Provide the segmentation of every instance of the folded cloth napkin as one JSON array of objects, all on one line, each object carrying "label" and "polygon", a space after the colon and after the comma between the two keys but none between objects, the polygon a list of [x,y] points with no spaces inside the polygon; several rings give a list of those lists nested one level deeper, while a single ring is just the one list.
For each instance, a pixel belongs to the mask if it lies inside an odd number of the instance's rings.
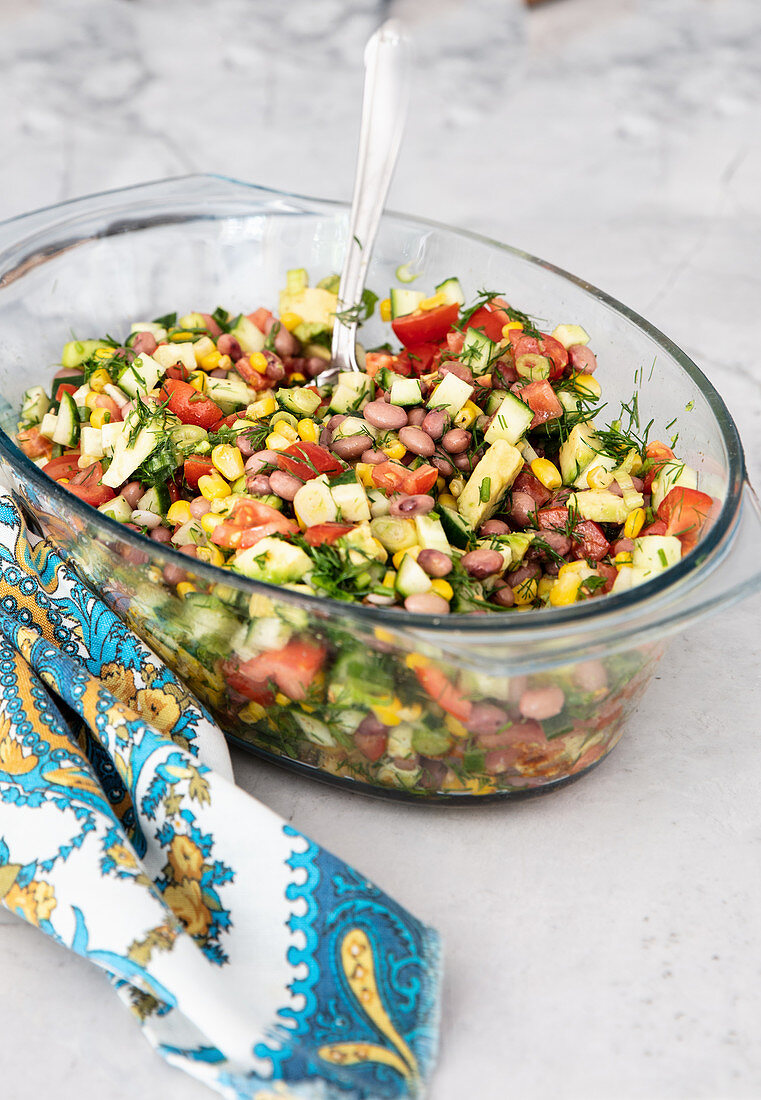
[{"label": "folded cloth napkin", "polygon": [[421,1096],[436,1052],[439,971],[439,937],[356,871],[311,841],[233,784],[224,738],[207,713],[181,683],[64,562],[49,543],[29,532],[15,503],[7,496],[0,498],[0,891],[4,906],[106,971],[120,996],[141,1022],[146,1037],[169,1062],[235,1100],[264,1096],[352,1100]]}]

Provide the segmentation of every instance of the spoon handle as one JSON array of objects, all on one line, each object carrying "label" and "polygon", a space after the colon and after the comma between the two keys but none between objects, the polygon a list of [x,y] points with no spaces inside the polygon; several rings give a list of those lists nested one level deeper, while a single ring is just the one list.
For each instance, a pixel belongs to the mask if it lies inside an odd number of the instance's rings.
[{"label": "spoon handle", "polygon": [[333,332],[332,355],[334,366],[344,370],[359,370],[355,356],[357,313],[378,228],[399,151],[407,107],[409,87],[409,52],[408,41],[398,21],[391,19],[382,24],[369,40],[365,50],[365,77],[358,156],[346,255],[338,292],[339,305]]}]

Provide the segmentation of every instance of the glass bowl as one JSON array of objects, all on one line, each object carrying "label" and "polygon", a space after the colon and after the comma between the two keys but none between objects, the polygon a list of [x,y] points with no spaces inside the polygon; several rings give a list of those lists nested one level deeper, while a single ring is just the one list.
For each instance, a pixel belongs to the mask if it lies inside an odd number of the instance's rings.
[{"label": "glass bowl", "polygon": [[[613,748],[650,679],[670,635],[689,622],[752,591],[761,581],[757,548],[761,522],[735,425],[715,389],[690,359],[651,325],[595,288],[538,259],[480,236],[389,213],[381,226],[367,285],[385,294],[400,263],[413,260],[428,287],[457,274],[470,298],[482,287],[503,294],[549,329],[562,322],[580,323],[591,335],[607,406],[613,411],[637,389],[643,424],[653,418],[652,438],[667,438],[679,428],[679,456],[699,471],[701,488],[722,499],[721,510],[694,553],[644,586],[584,603],[532,612],[437,618],[313,597],[252,580],[192,559],[140,536],[90,508],[45,476],[13,443],[21,394],[33,383],[48,385],[65,339],[127,331],[132,320],[223,305],[234,313],[275,306],[286,269],[305,266],[314,279],[340,270],[349,219],[345,204],[292,196],[216,177],[195,176],[90,196],[0,224],[0,466],[5,481],[21,499],[28,513],[118,612],[206,702],[230,738],[268,759],[355,790],[427,801],[479,801],[551,791],[587,772]],[[322,668],[304,698],[284,671],[265,700],[249,689],[245,663],[265,651],[283,666],[301,643],[320,648]],[[517,704],[524,691],[559,685],[566,700],[561,714],[543,723],[521,721]],[[473,719],[477,702],[499,707],[505,719],[498,727]],[[386,339],[376,319],[361,330],[369,347]]]}]

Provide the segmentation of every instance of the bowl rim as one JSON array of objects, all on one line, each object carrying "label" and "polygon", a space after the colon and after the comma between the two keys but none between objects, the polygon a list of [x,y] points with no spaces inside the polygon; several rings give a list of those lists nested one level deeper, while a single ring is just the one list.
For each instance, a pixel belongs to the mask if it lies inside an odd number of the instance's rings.
[{"label": "bowl rim", "polygon": [[[633,589],[564,607],[533,608],[530,615],[452,613],[446,616],[427,615],[301,593],[276,585],[251,579],[232,570],[193,559],[126,527],[75,497],[51,479],[24,454],[6,432],[0,429],[0,456],[11,462],[22,475],[61,504],[63,516],[70,509],[80,520],[101,526],[107,536],[117,536],[138,551],[151,550],[151,557],[167,565],[182,566],[212,584],[230,585],[249,595],[270,595],[326,614],[328,609],[371,627],[405,629],[436,634],[443,632],[482,636],[484,641],[548,640],[553,636],[607,628],[614,636],[632,620],[646,613],[650,624],[668,619],[671,604],[702,581],[724,558],[728,537],[736,530],[746,475],[744,452],[735,422],[719,393],[693,360],[653,324],[596,286],[554,264],[488,236],[415,215],[386,211],[382,217],[410,227],[438,230],[506,252],[574,285],[640,329],[689,376],[709,405],[721,432],[729,463],[727,494],[713,524],[699,544],[699,549],[654,578]],[[65,246],[176,222],[176,215],[108,224],[115,213],[136,214],[163,190],[177,205],[185,190],[185,201],[203,200],[204,208],[184,215],[182,221],[210,220],[232,216],[229,211],[215,215],[211,203],[243,195],[272,202],[285,199],[297,204],[300,213],[349,212],[350,204],[343,200],[321,198],[245,182],[222,174],[192,173],[96,192],[37,209],[0,222],[0,232],[38,222],[30,238],[18,237],[0,244],[0,289],[6,284],[5,261],[41,231],[65,230],[73,219],[54,216],[74,209],[107,220],[99,233],[87,232],[77,243],[66,237]],[[123,195],[126,201],[120,207],[97,207],[98,200],[114,200]],[[42,251],[47,260],[57,255],[49,243]],[[22,272],[34,252],[22,255]],[[294,213],[293,207],[270,213]]]}]

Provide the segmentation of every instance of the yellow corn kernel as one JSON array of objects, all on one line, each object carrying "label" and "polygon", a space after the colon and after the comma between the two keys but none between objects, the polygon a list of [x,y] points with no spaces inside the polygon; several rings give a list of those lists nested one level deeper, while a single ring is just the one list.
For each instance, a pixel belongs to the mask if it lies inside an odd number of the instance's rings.
[{"label": "yellow corn kernel", "polygon": [[395,584],[396,574],[394,570],[387,570],[384,575],[382,582],[383,587],[393,588]]},{"label": "yellow corn kernel", "polygon": [[562,485],[562,476],[556,465],[549,460],[544,458],[537,458],[531,464],[531,471],[544,487],[551,490],[558,488]]},{"label": "yellow corn kernel", "polygon": [[211,450],[211,459],[213,464],[217,469],[228,481],[233,481],[244,474],[244,464],[241,452],[237,447],[230,444],[219,444]]},{"label": "yellow corn kernel", "polygon": [[110,422],[111,414],[108,409],[100,408],[96,408],[91,411],[89,423],[91,427],[98,429],[102,428],[106,423]]},{"label": "yellow corn kernel", "polygon": [[215,351],[216,347],[212,339],[207,336],[203,336],[193,344],[193,351],[196,363],[200,364],[201,360],[207,355]]},{"label": "yellow corn kernel", "polygon": [[211,371],[217,368],[222,358],[221,354],[216,348],[203,356],[198,362],[198,364],[204,371]]},{"label": "yellow corn kernel", "polygon": [[216,527],[221,523],[224,522],[224,516],[210,512],[208,512],[200,518],[200,525],[206,534],[211,534]]},{"label": "yellow corn kernel", "polygon": [[227,370],[228,371],[232,368],[233,364],[233,359],[228,355],[222,355],[217,365],[217,369]]},{"label": "yellow corn kernel", "polygon": [[297,428],[298,436],[302,441],[313,442],[317,441],[319,434],[317,424],[312,420],[308,418],[304,418],[298,421]]},{"label": "yellow corn kernel", "polygon": [[291,382],[301,383],[306,381],[306,376],[299,372],[294,372],[290,377]]},{"label": "yellow corn kernel", "polygon": [[456,428],[465,429],[470,427],[481,413],[481,409],[470,400],[466,403],[455,416],[453,423]]},{"label": "yellow corn kernel", "polygon": [[361,484],[365,487],[372,487],[373,483],[372,478],[372,473],[373,465],[369,463],[364,463],[360,462],[356,464],[355,469],[356,474]]},{"label": "yellow corn kernel", "polygon": [[196,555],[197,559],[216,566],[220,566],[224,565],[225,559],[224,555],[217,545],[197,546]]},{"label": "yellow corn kernel", "polygon": [[580,580],[584,574],[590,572],[589,567],[585,561],[581,560],[578,561],[568,562],[561,566],[558,571],[558,577],[574,576],[578,576]]},{"label": "yellow corn kernel", "polygon": [[377,704],[370,706],[373,712],[380,722],[387,726],[396,726],[400,724],[402,720],[400,713],[402,709],[401,700],[396,695],[392,700],[385,704]]},{"label": "yellow corn kernel", "polygon": [[429,667],[429,659],[418,653],[410,653],[405,658],[405,663],[406,667],[412,670],[419,668]]},{"label": "yellow corn kernel", "polygon": [[646,514],[644,508],[638,507],[628,515],[624,525],[624,537],[634,539],[639,535],[644,525]]},{"label": "yellow corn kernel", "polygon": [[590,489],[599,490],[607,488],[611,483],[613,479],[612,473],[598,466],[588,472],[586,476],[587,485]]},{"label": "yellow corn kernel", "polygon": [[84,402],[85,406],[92,410],[96,407],[95,403],[100,395],[96,391],[91,391],[85,395]]},{"label": "yellow corn kernel", "polygon": [[537,596],[538,590],[538,584],[537,579],[533,578],[513,588],[514,599],[517,606],[525,606],[533,603]]},{"label": "yellow corn kernel", "polygon": [[418,545],[415,545],[396,552],[392,557],[392,561],[394,568],[398,570],[405,555],[409,554],[411,556],[416,560],[422,548]]},{"label": "yellow corn kernel", "polygon": [[299,437],[297,429],[286,421],[278,421],[274,427],[274,430],[279,434],[291,442],[296,442]]},{"label": "yellow corn kernel", "polygon": [[621,569],[623,567],[633,565],[633,556],[631,552],[625,551],[620,551],[612,560],[617,569]]},{"label": "yellow corn kernel", "polygon": [[431,583],[431,590],[438,595],[450,602],[454,594],[452,586],[443,578],[434,578]]},{"label": "yellow corn kernel", "polygon": [[272,432],[265,438],[265,449],[280,451],[284,451],[294,442],[278,432]]},{"label": "yellow corn kernel", "polygon": [[61,479],[56,479],[58,480],[58,484],[67,484],[71,481],[70,480],[69,478],[59,478]]},{"label": "yellow corn kernel", "polygon": [[275,697],[275,703],[280,706],[289,706],[291,701],[288,696],[287,696],[281,692],[278,692]]},{"label": "yellow corn kernel", "polygon": [[448,507],[456,510],[457,503],[454,497],[448,493],[441,493],[438,497],[437,503],[442,506]]},{"label": "yellow corn kernel", "polygon": [[115,349],[107,347],[98,347],[93,354],[94,358],[98,360],[109,360],[113,358]]},{"label": "yellow corn kernel", "polygon": [[429,311],[439,307],[440,306],[446,304],[447,300],[446,296],[441,290],[433,295],[422,300],[419,304],[418,309],[425,311]]},{"label": "yellow corn kernel", "polygon": [[103,392],[106,385],[111,384],[111,378],[106,370],[99,368],[92,375],[89,381],[90,388],[98,394]]},{"label": "yellow corn kernel", "polygon": [[167,512],[167,519],[172,525],[179,526],[192,520],[192,515],[188,502],[184,500],[180,500],[171,504]]},{"label": "yellow corn kernel", "polygon": [[196,334],[192,332],[183,330],[170,333],[168,336],[169,342],[179,343],[192,342],[194,339]]},{"label": "yellow corn kernel", "polygon": [[446,481],[443,476],[439,476],[436,481],[435,486],[437,494],[441,494],[445,490],[446,486]]},{"label": "yellow corn kernel", "polygon": [[523,331],[524,325],[518,321],[510,321],[502,327],[502,336],[504,339],[508,339],[511,333],[517,331]]},{"label": "yellow corn kernel", "polygon": [[468,731],[462,723],[451,715],[447,714],[444,718],[444,724],[447,730],[456,737],[463,738],[468,736]]},{"label": "yellow corn kernel", "polygon": [[246,418],[250,420],[259,420],[271,415],[275,412],[277,405],[274,395],[268,393],[268,395],[254,402],[246,408]]},{"label": "yellow corn kernel", "polygon": [[581,582],[581,578],[568,577],[556,580],[550,593],[549,601],[552,606],[566,606],[576,602],[578,592]]},{"label": "yellow corn kernel", "polygon": [[394,440],[394,441],[380,448],[389,459],[397,461],[404,457],[407,452],[406,447],[398,440]]},{"label": "yellow corn kernel", "polygon": [[280,321],[284,328],[291,332],[303,323],[303,318],[295,312],[285,311],[280,315]]},{"label": "yellow corn kernel", "polygon": [[214,471],[211,475],[203,475],[199,478],[198,487],[200,494],[206,499],[210,501],[224,498],[230,495],[231,491],[230,486],[218,472]]},{"label": "yellow corn kernel", "polygon": [[[396,638],[394,634],[384,628],[374,628],[374,634],[377,640],[390,644],[395,644]],[[387,583],[384,577],[384,585]]]},{"label": "yellow corn kernel", "polygon": [[599,398],[601,395],[601,385],[595,378],[590,375],[582,373],[579,373],[573,376],[573,385],[577,392],[586,397],[593,398]]},{"label": "yellow corn kernel", "polygon": [[189,384],[196,390],[201,393],[205,393],[207,389],[207,375],[201,370],[190,372],[188,379]]},{"label": "yellow corn kernel", "polygon": [[539,578],[538,589],[538,594],[539,598],[546,602],[555,584],[555,578],[546,575]]},{"label": "yellow corn kernel", "polygon": [[385,322],[391,321],[392,315],[391,303],[390,298],[382,300],[379,307],[380,315],[381,320]]},{"label": "yellow corn kernel", "polygon": [[92,455],[82,454],[78,459],[77,465],[79,470],[85,469],[97,462],[99,459]]},{"label": "yellow corn kernel", "polygon": [[266,710],[261,704],[251,701],[244,706],[238,713],[238,716],[242,721],[251,723],[259,721],[266,716]]},{"label": "yellow corn kernel", "polygon": [[310,713],[314,712],[315,707],[303,702],[299,705],[303,712]]},{"label": "yellow corn kernel", "polygon": [[183,581],[177,584],[176,589],[177,594],[182,598],[184,598],[191,593],[197,592],[198,590],[196,586],[192,583]]},{"label": "yellow corn kernel", "polygon": [[249,355],[249,361],[252,368],[261,374],[265,374],[268,365],[267,360],[263,353],[259,352],[256,352]]}]

